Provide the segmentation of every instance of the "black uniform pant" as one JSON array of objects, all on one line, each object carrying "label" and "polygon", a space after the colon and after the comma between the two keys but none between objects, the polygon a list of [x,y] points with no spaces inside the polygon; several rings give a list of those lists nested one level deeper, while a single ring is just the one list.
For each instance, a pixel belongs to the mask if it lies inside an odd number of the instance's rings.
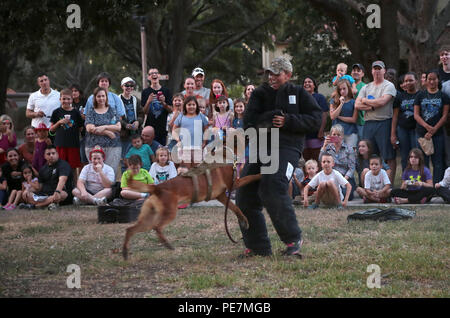
[{"label": "black uniform pant", "polygon": [[[298,164],[300,153],[297,151],[289,149],[280,149],[279,158],[279,164],[277,172],[273,174],[263,174],[261,179],[257,182],[251,183],[238,189],[236,199],[237,204],[249,221],[249,230],[241,229],[245,246],[258,254],[266,255],[271,254],[271,245],[267,230],[264,214],[262,212],[264,206],[270,217],[274,227],[281,240],[287,244],[301,240],[301,230],[298,225],[291,198],[289,197],[288,188],[289,181],[286,175],[287,166],[289,162],[295,168]],[[257,163],[247,163],[241,172],[241,176],[256,174],[260,173],[261,164]]]}]

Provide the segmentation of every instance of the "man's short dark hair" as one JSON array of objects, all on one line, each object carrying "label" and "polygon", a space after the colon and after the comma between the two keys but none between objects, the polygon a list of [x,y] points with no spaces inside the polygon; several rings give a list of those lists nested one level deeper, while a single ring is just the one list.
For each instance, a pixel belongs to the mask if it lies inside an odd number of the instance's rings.
[{"label": "man's short dark hair", "polygon": [[129,159],[128,157],[128,164],[131,165],[138,165],[142,166],[142,160],[140,156],[138,155],[132,155],[132,157],[131,155]]},{"label": "man's short dark hair", "polygon": [[46,146],[45,150],[51,149],[55,149],[56,151],[56,146],[54,144],[50,144]]}]

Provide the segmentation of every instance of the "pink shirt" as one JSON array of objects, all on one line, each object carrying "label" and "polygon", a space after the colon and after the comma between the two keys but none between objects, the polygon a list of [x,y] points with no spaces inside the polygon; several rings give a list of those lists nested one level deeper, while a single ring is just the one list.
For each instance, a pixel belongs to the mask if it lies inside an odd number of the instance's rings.
[{"label": "pink shirt", "polygon": [[231,112],[229,111],[224,114],[223,115],[219,113],[216,114],[215,123],[214,122],[215,127],[222,129],[223,128],[230,128],[231,126],[231,115],[230,117]]},{"label": "pink shirt", "polygon": [[16,135],[13,133],[13,140],[14,141],[10,142],[7,135],[6,134],[2,134],[2,136],[0,139],[0,148],[2,148],[5,152],[4,151],[1,155],[0,153],[0,165],[4,163],[6,160],[6,152],[9,148],[13,148],[16,147],[17,143]]}]

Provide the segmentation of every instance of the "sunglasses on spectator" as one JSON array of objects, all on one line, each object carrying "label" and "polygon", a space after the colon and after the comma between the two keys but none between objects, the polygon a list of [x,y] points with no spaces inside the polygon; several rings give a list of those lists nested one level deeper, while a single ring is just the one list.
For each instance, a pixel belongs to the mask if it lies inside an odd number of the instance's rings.
[{"label": "sunglasses on spectator", "polygon": [[133,84],[125,84],[124,86],[128,88],[132,87],[132,88],[136,86]]}]

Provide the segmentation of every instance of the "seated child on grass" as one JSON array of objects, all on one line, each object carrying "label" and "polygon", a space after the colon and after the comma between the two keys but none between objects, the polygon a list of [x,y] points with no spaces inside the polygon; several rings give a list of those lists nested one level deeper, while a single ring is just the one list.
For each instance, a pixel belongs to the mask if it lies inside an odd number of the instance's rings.
[{"label": "seated child on grass", "polygon": [[175,166],[173,162],[169,160],[170,156],[169,149],[166,147],[161,147],[156,150],[156,161],[152,165],[149,172],[155,182],[155,184],[159,184],[164,182],[177,176],[177,171]]},{"label": "seated child on grass", "polygon": [[408,204],[406,203],[415,204],[424,204],[431,196],[435,194],[435,189],[433,186],[432,175],[429,169],[425,165],[424,155],[422,151],[416,147],[410,150],[408,158],[407,166],[402,174],[402,184],[400,189],[392,189],[391,194],[393,201],[397,204]]},{"label": "seated child on grass", "polygon": [[128,179],[131,175],[134,180],[142,182],[147,184],[151,184],[155,183],[148,171],[142,168],[142,161],[140,155],[133,155],[128,158],[128,168],[123,174],[121,180],[121,186],[122,190],[120,194],[124,199],[135,200],[142,200],[148,197],[150,193],[143,193],[135,191],[128,187]]},{"label": "seated child on grass", "polygon": [[438,195],[444,199],[445,203],[450,203],[450,167],[449,167],[445,170],[445,174],[443,180],[440,182],[435,184],[435,187],[437,195]]},{"label": "seated child on grass", "polygon": [[[346,207],[347,205],[351,190],[351,185],[339,172],[333,169],[334,164],[334,160],[333,156],[325,152],[321,157],[321,165],[323,170],[314,176],[310,182],[304,187],[304,207],[314,209],[318,208],[320,203],[322,203],[327,206],[332,207],[336,206],[341,207],[341,206]],[[308,195],[310,188],[316,188],[316,196],[315,201],[308,207]],[[341,188],[341,186],[346,186],[346,194],[344,198]]]},{"label": "seated child on grass", "polygon": [[[303,205],[304,195],[304,189],[307,184],[312,180],[314,176],[318,173],[319,169],[317,161],[313,159],[309,159],[305,164],[304,169],[306,174],[300,180],[294,172],[293,179],[294,183],[293,184],[293,189],[294,195],[301,194],[301,202]],[[310,188],[308,192],[308,204],[314,203],[315,199],[315,194],[316,190],[314,188]]]},{"label": "seated child on grass", "polygon": [[141,159],[142,163],[142,168],[148,171],[150,169],[151,165],[155,160],[154,153],[151,148],[148,144],[143,144],[143,141],[141,136],[137,134],[136,134],[131,137],[131,139],[132,147],[130,148],[125,157],[127,166],[129,165],[128,161],[131,156],[134,155],[139,155]]},{"label": "seated child on grass", "polygon": [[389,201],[390,197],[391,187],[391,183],[385,170],[381,168],[382,164],[382,161],[380,157],[376,155],[372,155],[370,159],[370,169],[365,176],[364,187],[365,188],[359,187],[356,190],[365,203],[385,203]]}]

